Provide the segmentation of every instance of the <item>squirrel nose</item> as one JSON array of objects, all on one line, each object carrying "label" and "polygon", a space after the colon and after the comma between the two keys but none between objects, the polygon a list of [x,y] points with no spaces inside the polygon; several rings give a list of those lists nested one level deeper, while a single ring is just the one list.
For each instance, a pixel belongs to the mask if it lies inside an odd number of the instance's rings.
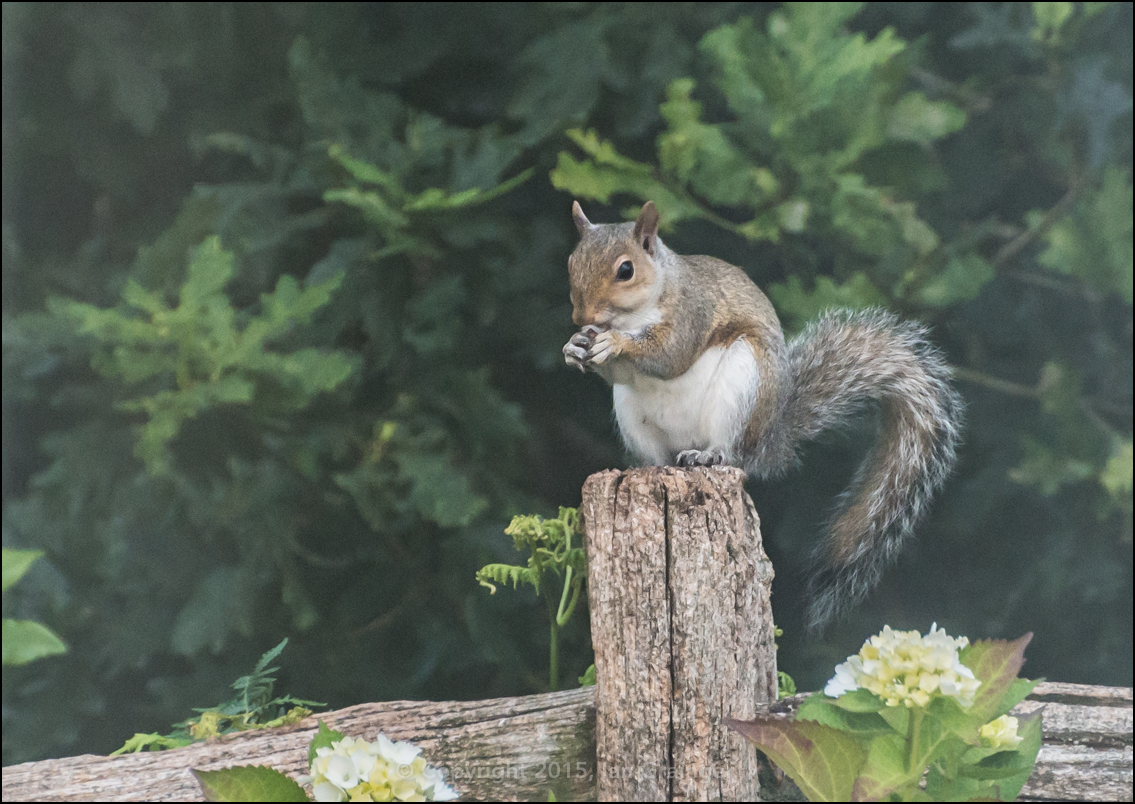
[{"label": "squirrel nose", "polygon": [[572,320],[575,325],[581,327],[594,322],[595,314],[589,314],[584,310],[578,307],[573,310]]}]

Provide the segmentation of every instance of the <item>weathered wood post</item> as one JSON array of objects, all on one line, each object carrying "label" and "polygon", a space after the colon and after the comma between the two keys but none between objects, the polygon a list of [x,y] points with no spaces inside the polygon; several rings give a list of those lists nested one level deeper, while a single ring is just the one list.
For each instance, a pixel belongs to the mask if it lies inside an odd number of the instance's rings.
[{"label": "weathered wood post", "polygon": [[743,488],[744,472],[733,468],[680,469],[668,467],[601,472],[589,477],[583,488],[581,509],[588,557],[588,588],[597,680],[597,793],[600,801],[760,800],[755,749],[723,725],[724,718],[751,719],[758,705],[776,700],[776,666],[770,595],[773,569],[763,549],[756,510]]}]

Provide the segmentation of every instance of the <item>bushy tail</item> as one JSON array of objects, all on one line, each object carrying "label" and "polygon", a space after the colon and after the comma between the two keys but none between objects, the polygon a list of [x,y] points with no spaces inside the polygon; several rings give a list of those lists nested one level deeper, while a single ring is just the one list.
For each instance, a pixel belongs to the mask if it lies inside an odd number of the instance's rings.
[{"label": "bushy tail", "polygon": [[787,428],[794,444],[841,424],[873,401],[880,406],[881,426],[876,445],[857,471],[849,488],[842,495],[826,540],[816,552],[817,570],[809,585],[810,601],[806,623],[815,632],[862,598],[876,585],[884,569],[897,557],[903,541],[923,515],[934,492],[941,486],[954,464],[963,412],[963,401],[950,384],[951,372],[940,352],[927,341],[925,328],[881,310],[828,312],[788,345],[794,393],[786,406]]}]

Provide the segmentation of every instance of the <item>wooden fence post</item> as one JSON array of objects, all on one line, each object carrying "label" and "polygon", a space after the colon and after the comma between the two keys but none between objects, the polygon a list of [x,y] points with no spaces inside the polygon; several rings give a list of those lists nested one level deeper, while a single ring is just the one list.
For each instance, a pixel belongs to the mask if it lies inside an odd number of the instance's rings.
[{"label": "wooden fence post", "polygon": [[755,749],[723,725],[724,718],[748,719],[776,697],[776,670],[770,597],[773,569],[763,549],[756,510],[743,487],[745,473],[733,468],[682,469],[667,467],[602,472],[589,477],[583,488],[581,512],[588,557],[588,587],[597,681],[597,790],[599,801],[760,800]]}]

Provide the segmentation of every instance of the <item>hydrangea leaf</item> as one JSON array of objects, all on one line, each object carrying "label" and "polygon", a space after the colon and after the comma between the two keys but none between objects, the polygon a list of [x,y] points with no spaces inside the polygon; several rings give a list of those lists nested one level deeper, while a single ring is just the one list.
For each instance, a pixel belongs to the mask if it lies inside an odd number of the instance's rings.
[{"label": "hydrangea leaf", "polygon": [[335,741],[342,740],[345,735],[343,732],[331,729],[319,718],[317,734],[313,737],[309,746],[308,759],[309,766],[316,756],[318,749],[323,747],[330,748]]},{"label": "hydrangea leaf", "polygon": [[830,727],[807,721],[788,721],[757,719],[749,722],[727,719],[726,724],[753,743],[789,775],[810,801],[851,801],[852,785],[866,757],[866,753],[852,737]]},{"label": "hydrangea leaf", "polygon": [[1024,661],[1024,651],[1034,635],[1030,632],[1014,641],[998,640],[980,640],[963,649],[960,655],[961,662],[971,669],[981,684],[968,711],[976,720],[980,720],[979,726],[1005,712],[998,711],[1003,700],[1017,678]]},{"label": "hydrangea leaf", "polygon": [[279,802],[306,802],[310,800],[301,785],[280,771],[264,766],[237,766],[214,771],[191,770],[201,786],[203,793],[207,801],[224,802],[274,801]]}]

